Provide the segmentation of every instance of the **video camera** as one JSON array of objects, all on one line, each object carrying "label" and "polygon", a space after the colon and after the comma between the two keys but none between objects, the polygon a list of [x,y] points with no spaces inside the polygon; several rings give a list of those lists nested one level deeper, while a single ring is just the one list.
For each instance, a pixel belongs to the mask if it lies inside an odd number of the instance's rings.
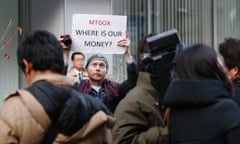
[{"label": "video camera", "polygon": [[152,77],[151,78],[152,84],[159,92],[159,97],[158,95],[160,105],[162,101],[169,84],[173,77],[173,68],[176,61],[176,56],[179,51],[183,48],[180,41],[177,30],[173,29],[159,34],[157,34],[146,39],[146,41],[149,47],[150,51],[150,52],[147,56],[143,56],[143,62],[146,67],[147,71],[151,73]]}]

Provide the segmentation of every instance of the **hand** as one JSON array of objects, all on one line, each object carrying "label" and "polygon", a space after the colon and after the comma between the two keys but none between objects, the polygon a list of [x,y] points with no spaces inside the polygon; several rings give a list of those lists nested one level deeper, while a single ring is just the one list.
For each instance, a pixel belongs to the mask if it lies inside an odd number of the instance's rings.
[{"label": "hand", "polygon": [[124,53],[126,60],[128,63],[132,62],[132,58],[129,50],[130,44],[130,39],[128,38],[128,34],[126,31],[126,37],[124,38],[122,38],[117,41],[117,45],[122,47],[125,48]]},{"label": "hand", "polygon": [[117,45],[122,47],[125,48],[124,53],[125,55],[129,53],[130,41],[129,37],[128,39],[128,34],[126,31],[126,35],[125,38],[122,38],[117,41]]}]

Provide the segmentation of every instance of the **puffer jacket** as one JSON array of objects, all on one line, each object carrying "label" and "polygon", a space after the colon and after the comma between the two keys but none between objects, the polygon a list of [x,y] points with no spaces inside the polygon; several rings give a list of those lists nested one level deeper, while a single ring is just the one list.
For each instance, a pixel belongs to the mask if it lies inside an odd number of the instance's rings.
[{"label": "puffer jacket", "polygon": [[229,91],[226,86],[221,80],[207,80],[173,80],[169,86],[164,99],[164,104],[170,107],[171,109],[169,121],[169,126],[170,138],[171,144],[239,144],[240,128],[240,110],[236,103],[231,99]]},{"label": "puffer jacket", "polygon": [[[72,89],[73,83],[64,76],[52,74],[50,75],[45,75],[38,77],[32,81],[32,85],[26,90],[18,90],[14,93],[6,97],[3,105],[0,112],[0,143],[23,144],[40,144],[46,136],[49,129],[56,122],[58,122],[61,112],[64,108],[65,103],[70,96],[65,94],[66,90],[72,90],[77,93],[79,93]],[[86,109],[84,103],[80,103],[83,108],[79,110],[79,115],[74,110],[76,117],[78,121],[80,116],[84,116],[86,121],[81,125],[77,125],[75,121],[69,121],[65,118],[61,125],[67,124],[73,126],[75,122],[76,126],[81,126],[78,130],[72,131],[71,135],[63,130],[57,133],[53,143],[57,144],[66,143],[75,143],[73,144],[82,143],[111,143],[111,139],[110,128],[113,126],[115,119],[109,115],[105,114],[105,109],[101,109],[101,105],[98,107],[92,107],[94,109],[88,113],[90,114],[81,115]],[[40,83],[44,83],[45,87],[41,87]],[[32,95],[36,91],[38,96]],[[95,103],[91,100],[89,101],[92,102],[91,106]],[[97,131],[101,131],[103,133],[97,133]],[[81,121],[77,122],[81,124]],[[86,98],[81,98],[84,100]],[[91,107],[86,107],[89,109]]]}]

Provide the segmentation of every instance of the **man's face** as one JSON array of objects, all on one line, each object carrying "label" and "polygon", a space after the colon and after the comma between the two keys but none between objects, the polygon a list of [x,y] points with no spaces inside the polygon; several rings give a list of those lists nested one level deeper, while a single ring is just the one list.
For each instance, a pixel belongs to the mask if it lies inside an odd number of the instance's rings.
[{"label": "man's face", "polygon": [[73,56],[75,57],[74,58],[72,62],[74,68],[79,69],[77,70],[82,70],[84,65],[84,58],[81,54],[77,54]]},{"label": "man's face", "polygon": [[96,81],[100,81],[104,79],[106,75],[107,71],[107,69],[106,65],[103,61],[99,60],[94,60],[90,62],[87,69],[88,75],[90,79]]}]

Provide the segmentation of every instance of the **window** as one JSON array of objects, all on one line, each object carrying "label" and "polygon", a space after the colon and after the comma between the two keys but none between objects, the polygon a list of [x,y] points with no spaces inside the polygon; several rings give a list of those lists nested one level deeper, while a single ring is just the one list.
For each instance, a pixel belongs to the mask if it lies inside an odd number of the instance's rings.
[{"label": "window", "polygon": [[[224,38],[229,36],[233,37],[240,38],[240,27],[238,26],[240,23],[240,1],[238,0],[171,0],[113,0],[112,4],[113,6],[113,14],[118,15],[126,15],[128,18],[128,30],[131,41],[131,49],[132,55],[135,55],[138,41],[140,39],[145,35],[151,32],[155,32],[157,33],[165,31],[174,28],[178,30],[181,40],[187,45],[192,45],[198,43],[202,43],[207,44],[216,48],[220,42],[224,40]],[[115,61],[118,61],[119,57],[115,57]]]}]

